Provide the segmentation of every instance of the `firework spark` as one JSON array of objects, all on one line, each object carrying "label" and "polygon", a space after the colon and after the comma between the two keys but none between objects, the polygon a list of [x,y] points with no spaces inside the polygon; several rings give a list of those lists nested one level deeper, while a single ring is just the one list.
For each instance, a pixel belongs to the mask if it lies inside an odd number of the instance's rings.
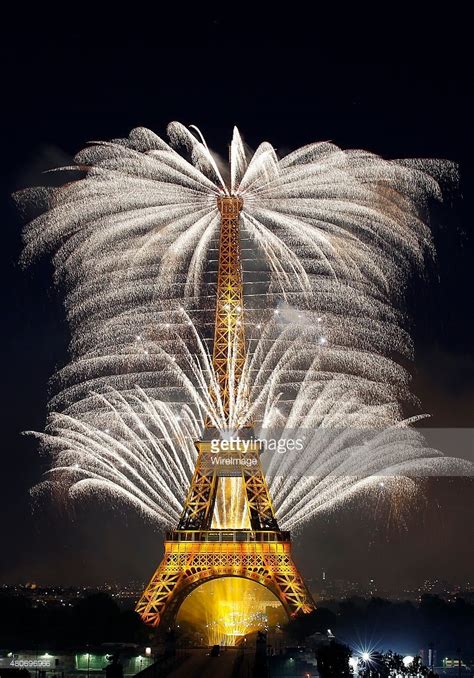
[{"label": "firework spark", "polygon": [[[24,264],[45,252],[52,254],[56,282],[65,292],[65,306],[72,333],[70,362],[55,375],[46,432],[37,435],[54,460],[47,482],[65,483],[72,495],[105,491],[130,503],[158,522],[171,525],[177,519],[196,458],[192,442],[201,436],[206,417],[220,432],[237,431],[250,421],[259,429],[283,425],[291,431],[328,429],[327,436],[309,440],[300,459],[273,458],[267,470],[282,526],[294,526],[363,489],[382,471],[403,475],[428,463],[443,464],[439,453],[425,448],[419,435],[402,422],[401,403],[410,398],[408,374],[399,362],[412,356],[412,344],[400,309],[407,280],[434,252],[426,220],[428,200],[441,199],[440,178],[456,174],[450,162],[387,160],[362,150],[344,151],[329,142],[310,144],[280,159],[266,141],[250,157],[236,128],[233,133],[228,179],[197,129],[196,135],[177,122],[168,126],[169,144],[145,128],[134,129],[128,138],[94,143],[78,154],[74,168],[84,176],[57,189],[24,191],[20,199],[46,203],[48,208],[24,229]],[[242,197],[241,230],[248,355],[241,380],[232,391],[230,422],[225,419],[210,354],[213,331],[219,224],[217,197],[230,194]],[[369,444],[333,431],[349,427],[380,428]]]}]

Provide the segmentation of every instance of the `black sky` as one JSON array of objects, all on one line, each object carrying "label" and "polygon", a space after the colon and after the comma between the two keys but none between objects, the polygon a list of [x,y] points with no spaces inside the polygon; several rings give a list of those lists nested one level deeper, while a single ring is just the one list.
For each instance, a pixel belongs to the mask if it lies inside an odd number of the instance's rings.
[{"label": "black sky", "polygon": [[[362,147],[386,157],[442,157],[459,162],[461,178],[459,190],[449,189],[444,206],[433,210],[433,230],[439,261],[426,282],[416,281],[407,301],[416,345],[413,388],[434,427],[473,427],[474,382],[472,291],[473,261],[473,138],[474,100],[469,78],[451,64],[431,69],[410,64],[323,64],[311,50],[249,50],[232,64],[221,51],[201,49],[188,50],[129,47],[98,49],[93,41],[45,47],[32,46],[18,36],[9,46],[4,88],[6,99],[2,161],[5,198],[2,202],[3,245],[2,249],[3,359],[0,533],[0,583],[21,581],[98,583],[107,578],[119,581],[148,577],[161,556],[161,534],[125,509],[119,512],[95,503],[69,514],[43,503],[32,514],[29,488],[39,481],[47,462],[39,458],[34,440],[19,436],[23,429],[41,429],[45,420],[48,377],[67,360],[68,333],[59,293],[52,286],[50,265],[46,259],[25,272],[18,267],[21,221],[8,195],[20,188],[43,183],[42,171],[69,161],[87,141],[125,136],[133,126],[146,126],[163,136],[169,120],[198,124],[211,147],[225,156],[233,125],[237,124],[250,147],[266,139],[282,153],[315,140],[331,140],[343,147]],[[320,519],[296,539],[297,558],[306,576],[317,577],[324,568],[334,576],[361,578],[375,576],[389,584],[437,575],[447,579],[467,578],[474,553],[467,532],[474,518],[471,483],[463,479],[429,482],[425,496],[407,518],[407,528],[388,526],[384,517],[375,520],[361,503]],[[210,34],[217,29],[213,20],[203,28]]]}]

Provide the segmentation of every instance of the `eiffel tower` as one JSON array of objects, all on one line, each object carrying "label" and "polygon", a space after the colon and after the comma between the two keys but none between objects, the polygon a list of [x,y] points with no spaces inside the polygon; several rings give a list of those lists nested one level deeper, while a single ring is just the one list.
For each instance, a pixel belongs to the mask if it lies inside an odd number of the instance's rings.
[{"label": "eiffel tower", "polygon": [[[231,459],[232,465],[215,466],[210,458],[217,453],[210,440],[195,442],[198,456],[194,473],[177,529],[166,533],[163,558],[136,606],[136,610],[148,625],[167,628],[172,626],[180,606],[189,593],[204,582],[220,577],[235,576],[258,582],[271,591],[281,603],[289,617],[312,611],[315,605],[292,559],[290,532],[280,531],[261,466],[259,444],[250,440],[237,442],[230,451],[219,448],[217,452],[220,459]],[[218,197],[218,206],[221,216],[216,307],[213,349],[213,365],[220,396],[220,404],[228,422],[233,401],[232,389],[236,389],[244,369],[246,349],[243,315],[244,304],[239,221],[242,199],[235,196]],[[212,428],[211,421],[206,421],[206,428]]]}]

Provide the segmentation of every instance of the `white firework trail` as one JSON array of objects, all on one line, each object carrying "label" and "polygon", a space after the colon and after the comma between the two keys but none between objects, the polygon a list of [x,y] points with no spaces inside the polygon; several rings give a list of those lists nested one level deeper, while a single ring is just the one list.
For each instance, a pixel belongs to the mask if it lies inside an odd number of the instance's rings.
[{"label": "white firework trail", "polygon": [[[73,495],[106,491],[131,503],[160,524],[173,524],[177,518],[195,462],[194,440],[200,439],[206,417],[222,432],[253,422],[257,430],[277,424],[293,431],[358,427],[388,429],[361,448],[356,439],[334,432],[310,440],[299,460],[275,457],[267,470],[281,525],[293,527],[350,496],[386,470],[403,474],[429,463],[445,463],[436,451],[425,449],[419,435],[402,422],[401,403],[409,397],[409,376],[397,361],[412,358],[412,345],[400,307],[407,281],[434,254],[427,219],[429,199],[441,199],[440,178],[455,175],[455,167],[449,162],[388,160],[362,150],[343,151],[330,142],[310,144],[280,159],[270,144],[262,143],[250,159],[236,128],[230,147],[229,187],[198,129],[195,135],[177,122],[168,125],[169,144],[145,128],[134,129],[127,139],[93,143],[77,155],[73,168],[84,176],[59,188],[24,191],[19,199],[46,204],[48,209],[24,228],[24,264],[45,252],[52,254],[56,283],[65,291],[65,305],[72,334],[69,363],[52,379],[53,394],[45,433],[36,434],[54,459],[47,483],[63,483]],[[213,328],[220,216],[216,198],[230,194],[242,197],[241,232],[248,356],[241,381],[232,389],[230,422],[225,419],[210,355]]]}]

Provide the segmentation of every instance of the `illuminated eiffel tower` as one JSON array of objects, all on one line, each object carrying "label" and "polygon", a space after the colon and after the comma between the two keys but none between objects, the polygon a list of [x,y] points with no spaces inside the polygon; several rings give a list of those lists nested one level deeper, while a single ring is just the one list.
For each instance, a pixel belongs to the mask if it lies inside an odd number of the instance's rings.
[{"label": "illuminated eiffel tower", "polygon": [[[245,464],[215,467],[210,457],[216,454],[210,441],[196,442],[198,454],[195,470],[177,529],[166,534],[163,558],[135,608],[146,624],[168,628],[172,626],[180,606],[189,593],[202,583],[220,577],[236,576],[261,583],[278,598],[289,616],[314,610],[314,603],[292,559],[290,533],[279,529],[260,462],[260,446],[250,440],[245,451],[241,440],[232,451],[217,450],[218,457],[238,462],[245,458]],[[231,196],[217,199],[221,215],[216,310],[213,349],[213,365],[221,397],[220,403],[228,422],[233,401],[232,390],[236,390],[245,365],[246,348],[243,310],[244,306],[239,221],[242,199]],[[209,420],[205,426],[212,428]]]}]

